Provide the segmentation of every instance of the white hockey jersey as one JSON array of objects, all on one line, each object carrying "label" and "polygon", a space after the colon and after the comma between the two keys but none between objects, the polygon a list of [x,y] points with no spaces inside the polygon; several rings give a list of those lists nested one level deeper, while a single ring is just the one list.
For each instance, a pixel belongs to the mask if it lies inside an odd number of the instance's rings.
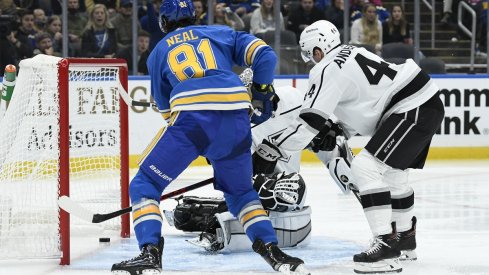
[{"label": "white hockey jersey", "polygon": [[[271,118],[260,124],[256,125],[252,125],[252,152],[254,152],[256,147],[257,146],[262,143],[263,139],[266,139],[271,142],[275,141],[287,128],[290,123],[298,116],[303,102],[304,94],[302,91],[291,86],[283,86],[279,87],[275,87],[275,92],[280,99],[277,104],[277,108]],[[286,173],[299,172],[301,152],[296,152],[278,160],[276,169],[279,171],[285,171]]]},{"label": "white hockey jersey", "polygon": [[[364,49],[349,45],[342,45],[325,56],[310,72],[309,87],[306,93],[300,115],[308,114],[324,120],[334,115],[349,135],[360,134],[366,136],[372,136],[380,123],[391,114],[405,112],[421,105],[429,99],[438,91],[438,87],[432,81],[427,74],[423,72],[412,59],[408,59],[404,64],[398,65],[385,62],[382,58]],[[274,142],[287,154],[303,150],[319,131],[315,127],[298,116],[283,134]]]},{"label": "white hockey jersey", "polygon": [[[302,108],[302,104],[304,100],[305,92],[291,86],[280,86],[275,88],[275,91],[280,100],[279,101],[272,117],[266,121],[258,125],[252,125],[252,154],[257,146],[262,143],[263,139],[273,142],[278,138],[299,115]],[[292,152],[278,160],[275,171],[280,172],[285,171],[286,173],[299,172],[302,150],[298,151]],[[326,165],[331,159],[337,156],[337,152],[331,152],[321,151],[315,154],[321,162]]]}]

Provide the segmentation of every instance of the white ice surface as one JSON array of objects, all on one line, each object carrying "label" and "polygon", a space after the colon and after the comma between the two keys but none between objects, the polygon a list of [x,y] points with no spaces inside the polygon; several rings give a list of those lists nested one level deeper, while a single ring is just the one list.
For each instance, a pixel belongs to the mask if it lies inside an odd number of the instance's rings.
[{"label": "white ice surface", "polygon": [[[403,274],[456,275],[467,274],[476,275],[489,274],[488,250],[489,246],[489,161],[465,162],[433,162],[428,162],[425,170],[415,170],[411,172],[410,179],[415,191],[416,200],[418,261],[403,264]],[[303,166],[302,174],[308,186],[307,202],[312,208],[312,241],[309,247],[301,249],[289,249],[287,253],[303,258],[312,274],[353,274],[351,256],[367,247],[370,236],[369,229],[361,208],[353,195],[345,196],[341,194],[323,167],[319,164]],[[134,236],[129,240],[122,240],[113,232],[102,232],[94,230],[73,233],[71,254],[73,263],[69,266],[59,266],[59,259],[37,260],[0,260],[0,275],[21,274],[37,275],[54,274],[79,275],[110,274],[110,268],[113,263],[136,256],[138,252]],[[164,253],[163,274],[205,275],[210,274],[279,274],[272,271],[260,257],[252,252],[244,253],[210,255],[188,244],[184,240],[193,236],[170,228],[166,222],[163,229],[166,240]],[[166,190],[170,191],[201,180],[211,176],[211,169],[207,167],[196,167],[188,170]],[[201,196],[216,195],[210,186],[188,193]],[[171,200],[161,203],[162,209],[172,210],[176,201]],[[99,245],[98,237],[111,237],[111,245]]]}]

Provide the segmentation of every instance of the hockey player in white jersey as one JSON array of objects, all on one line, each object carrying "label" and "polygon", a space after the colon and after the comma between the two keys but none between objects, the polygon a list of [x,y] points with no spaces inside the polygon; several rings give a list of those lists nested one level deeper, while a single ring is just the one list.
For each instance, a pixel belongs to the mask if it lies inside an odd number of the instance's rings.
[{"label": "hockey player in white jersey", "polygon": [[[290,86],[280,86],[275,88],[275,95],[269,106],[254,106],[256,112],[264,116],[259,123],[252,123],[252,152],[254,152],[257,146],[265,139],[272,142],[282,134],[287,128],[291,121],[295,120],[299,115],[301,110],[305,93],[297,88]],[[325,166],[335,157],[339,157],[339,151],[333,150],[337,144],[336,137],[342,134],[342,129],[331,120],[327,122],[330,127],[329,131],[323,132],[317,135],[309,145],[308,149],[312,150]],[[287,174],[301,171],[300,170],[301,151],[291,153],[287,157],[279,158],[276,166],[270,171],[261,170],[262,173],[269,174],[280,172],[284,172]],[[243,82],[245,86],[251,85],[253,74],[252,69],[247,69],[240,74],[240,78]],[[339,138],[338,143],[342,144],[341,138]],[[257,104],[264,104],[261,102],[257,102]],[[253,100],[251,104],[255,104]],[[262,109],[266,109],[265,113]]]},{"label": "hockey player in white jersey", "polygon": [[414,193],[408,182],[408,168],[423,168],[431,141],[444,116],[444,107],[437,94],[438,88],[426,73],[421,70],[413,60],[409,59],[404,64],[398,65],[386,62],[380,57],[362,48],[341,44],[339,31],[328,21],[322,20],[314,23],[303,30],[299,42],[304,60],[311,60],[318,64],[310,71],[308,88],[299,117],[273,142],[264,140],[254,153],[254,169],[269,169],[274,166],[279,158],[283,158],[292,153],[303,150],[318,133],[325,130],[327,119],[333,115],[337,117],[348,136],[358,134],[372,137],[364,149],[353,159],[351,168],[360,196],[363,208],[371,230],[375,238],[369,249],[353,257],[355,265],[354,271],[358,273],[398,272],[403,270],[398,261],[401,250],[409,252],[408,257],[415,258],[414,250],[416,246],[415,238]]}]

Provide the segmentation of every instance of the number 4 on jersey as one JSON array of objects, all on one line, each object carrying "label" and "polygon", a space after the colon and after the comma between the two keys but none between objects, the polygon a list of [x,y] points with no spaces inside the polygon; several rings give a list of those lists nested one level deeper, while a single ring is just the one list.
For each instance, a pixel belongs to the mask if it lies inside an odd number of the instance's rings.
[{"label": "number 4 on jersey", "polygon": [[[379,63],[373,60],[367,58],[360,54],[355,55],[355,59],[360,67],[364,73],[367,79],[371,85],[376,85],[380,82],[381,78],[385,75],[392,80],[393,80],[397,73],[393,68],[389,68],[389,63],[382,61]],[[372,74],[370,68],[376,70],[375,74]]]}]

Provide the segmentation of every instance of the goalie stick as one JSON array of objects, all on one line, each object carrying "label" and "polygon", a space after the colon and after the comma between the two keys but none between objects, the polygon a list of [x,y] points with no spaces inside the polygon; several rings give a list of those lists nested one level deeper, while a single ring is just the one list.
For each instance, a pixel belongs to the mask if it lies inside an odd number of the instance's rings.
[{"label": "goalie stick", "polygon": [[[132,211],[132,206],[125,208],[112,212],[104,214],[93,213],[93,212],[83,207],[79,204],[74,201],[68,196],[61,196],[58,200],[59,207],[67,212],[87,221],[93,223],[100,223],[108,220],[122,215],[128,213]],[[210,178],[200,182],[190,185],[163,195],[160,198],[160,202],[167,199],[187,192],[204,186],[214,182],[214,178]]]}]

